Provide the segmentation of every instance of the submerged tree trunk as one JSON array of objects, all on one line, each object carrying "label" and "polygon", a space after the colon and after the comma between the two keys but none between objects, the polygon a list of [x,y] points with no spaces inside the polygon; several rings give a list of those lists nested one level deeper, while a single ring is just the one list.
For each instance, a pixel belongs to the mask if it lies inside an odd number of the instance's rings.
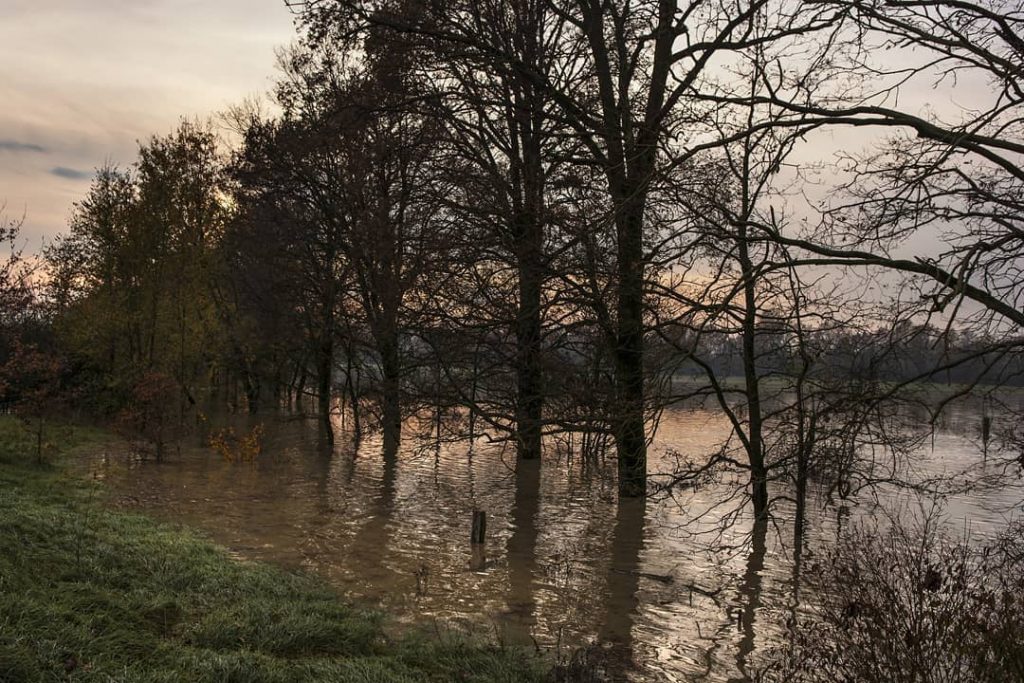
[{"label": "submerged tree trunk", "polygon": [[350,408],[352,412],[353,432],[353,441],[357,444],[361,442],[362,436],[362,430],[361,409],[359,400],[359,386],[358,371],[353,360],[354,351],[350,345],[346,353],[346,376],[345,387],[348,393]]},{"label": "submerged tree trunk", "polygon": [[333,353],[333,337],[329,334],[325,334],[320,343],[317,356],[318,417],[320,425],[325,432],[329,441],[333,441],[333,432],[331,422],[331,416]]},{"label": "submerged tree trunk", "polygon": [[800,604],[800,594],[805,536],[808,471],[809,450],[814,442],[814,417],[811,418],[809,434],[805,434],[805,419],[804,400],[801,381],[798,385],[797,396],[799,415],[798,439],[796,456],[797,464],[795,487],[795,512],[793,532],[793,555],[791,619],[795,625],[798,617],[797,609]]},{"label": "submerged tree trunk", "polygon": [[301,412],[305,412],[305,402],[307,377],[306,360],[305,355],[301,358],[301,363],[298,369],[298,378],[295,386],[296,406]]},{"label": "submerged tree trunk", "polygon": [[530,214],[521,219],[518,273],[519,279],[519,298],[517,316],[517,394],[516,414],[518,455],[522,459],[536,459],[541,456],[542,444],[542,413],[543,407],[541,353],[541,324],[542,270],[541,255],[542,229],[537,216]]},{"label": "submerged tree trunk", "polygon": [[[253,415],[258,413],[261,393],[261,383],[258,376],[247,366],[244,371],[245,395],[246,393],[247,409],[249,414]],[[194,400],[190,397],[190,401],[194,404]]]},{"label": "submerged tree trunk", "polygon": [[400,441],[402,421],[401,412],[401,363],[397,332],[391,331],[386,339],[380,344],[382,377],[382,426],[385,452],[397,452]]},{"label": "submerged tree trunk", "polygon": [[[516,370],[517,374],[516,417],[517,448],[519,457],[526,460],[540,458],[542,451],[543,380],[541,363],[542,355],[542,296],[544,277],[545,171],[543,161],[543,141],[544,109],[543,96],[529,78],[516,74],[512,79],[513,96],[517,105],[511,111],[509,123],[518,152],[512,154],[515,161],[510,168],[514,215],[512,221],[518,282],[518,301],[516,323]],[[540,61],[542,48],[538,43],[537,17],[519,18],[525,25],[520,28],[518,49],[525,63],[537,65]]]},{"label": "submerged tree trunk", "polygon": [[615,432],[618,457],[619,494],[626,497],[644,496],[646,492],[646,439],[643,347],[644,339],[643,316],[643,274],[642,249],[643,205],[624,207],[625,214],[618,219],[618,268],[619,276],[617,310],[618,314],[615,353],[616,373],[617,415]]},{"label": "submerged tree trunk", "polygon": [[472,373],[470,391],[470,402],[468,420],[468,436],[470,443],[469,457],[472,457],[473,451],[473,443],[476,438],[477,401],[479,378],[479,362],[480,346],[478,341],[473,352]]},{"label": "submerged tree trunk", "polygon": [[751,494],[755,517],[759,519],[767,518],[769,501],[767,485],[767,470],[764,458],[762,409],[760,397],[760,388],[757,367],[757,321],[756,276],[749,253],[745,223],[740,227],[738,244],[739,260],[743,279],[744,313],[742,323],[742,351],[745,387],[749,423],[746,447],[750,469]]},{"label": "submerged tree trunk", "polygon": [[440,355],[435,357],[434,378],[434,428],[437,453],[439,454],[442,436],[443,418],[443,412],[441,388],[442,366]]}]

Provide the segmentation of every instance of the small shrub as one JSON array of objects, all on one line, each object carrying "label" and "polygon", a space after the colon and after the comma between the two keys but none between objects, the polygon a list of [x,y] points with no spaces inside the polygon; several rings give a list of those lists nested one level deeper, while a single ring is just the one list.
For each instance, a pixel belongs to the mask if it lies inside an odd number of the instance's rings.
[{"label": "small shrub", "polygon": [[237,436],[234,429],[230,427],[216,431],[209,438],[208,443],[226,462],[233,463],[245,462],[251,464],[258,458],[262,451],[262,441],[264,429],[262,423],[257,425],[246,435],[242,437]]}]

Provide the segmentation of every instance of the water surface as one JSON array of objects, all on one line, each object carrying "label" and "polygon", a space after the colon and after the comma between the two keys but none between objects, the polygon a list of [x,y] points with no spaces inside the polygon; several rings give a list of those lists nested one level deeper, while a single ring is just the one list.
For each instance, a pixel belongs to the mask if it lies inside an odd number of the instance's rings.
[{"label": "water surface", "polygon": [[[430,445],[409,443],[393,460],[382,457],[380,440],[366,438],[356,450],[341,434],[335,447],[326,448],[313,423],[289,416],[230,417],[239,433],[258,421],[266,428],[264,451],[254,463],[227,463],[193,435],[164,463],[140,461],[114,449],[90,455],[87,467],[112,485],[118,503],[200,528],[240,556],[314,572],[354,599],[378,605],[403,621],[436,621],[441,627],[462,626],[507,643],[534,645],[564,657],[591,643],[613,665],[630,659],[638,667],[628,676],[637,680],[743,680],[761,651],[783,635],[783,623],[795,607],[790,532],[785,526],[756,529],[742,512],[736,516],[735,487],[728,482],[639,501],[617,502],[613,461],[587,460],[553,452],[535,467],[514,468],[514,453],[505,445],[485,442]],[[925,478],[966,468],[982,473],[978,406],[964,405],[950,412],[906,468],[906,476]],[[713,450],[729,434],[726,419],[716,411],[682,407],[665,413],[650,454],[649,470],[658,474],[672,471],[678,455],[697,458]],[[978,538],[999,531],[1019,508],[1024,492],[1015,485],[950,497],[946,509],[952,524],[966,526]],[[817,497],[809,510],[808,554],[830,541],[844,517]],[[487,511],[487,544],[474,548],[469,544],[472,510]],[[904,495],[883,489],[881,497]]]}]

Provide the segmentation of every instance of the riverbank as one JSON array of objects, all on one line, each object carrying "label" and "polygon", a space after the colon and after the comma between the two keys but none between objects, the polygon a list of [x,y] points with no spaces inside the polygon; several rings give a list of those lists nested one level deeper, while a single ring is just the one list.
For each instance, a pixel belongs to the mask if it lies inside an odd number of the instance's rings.
[{"label": "riverbank", "polygon": [[378,683],[432,681],[521,682],[546,680],[544,662],[526,651],[473,644],[454,634],[413,632],[396,639],[385,635],[383,615],[350,606],[318,580],[265,565],[237,560],[194,532],[159,523],[144,516],[111,510],[103,505],[103,487],[71,475],[60,463],[79,449],[100,446],[106,437],[96,430],[63,426],[51,429],[46,438],[51,447],[48,464],[36,465],[32,439],[13,418],[0,417],[0,682],[73,681],[234,681],[245,682],[336,681]]}]

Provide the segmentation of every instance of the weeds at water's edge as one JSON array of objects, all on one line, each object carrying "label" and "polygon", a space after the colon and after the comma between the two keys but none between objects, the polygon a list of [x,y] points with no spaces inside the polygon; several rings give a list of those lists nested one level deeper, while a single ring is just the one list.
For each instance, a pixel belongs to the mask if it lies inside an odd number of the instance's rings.
[{"label": "weeds at water's edge", "polygon": [[[87,681],[244,681],[249,682],[338,681],[386,683],[423,681],[508,682],[549,680],[548,663],[525,650],[492,647],[451,636],[440,639],[418,630],[393,639],[385,635],[382,615],[348,605],[316,579],[255,563],[237,561],[194,533],[100,505],[96,487],[53,465],[34,466],[31,448],[22,451],[16,421],[0,418],[0,682]],[[98,443],[99,432],[61,428],[58,451],[66,452],[86,442]]]}]

